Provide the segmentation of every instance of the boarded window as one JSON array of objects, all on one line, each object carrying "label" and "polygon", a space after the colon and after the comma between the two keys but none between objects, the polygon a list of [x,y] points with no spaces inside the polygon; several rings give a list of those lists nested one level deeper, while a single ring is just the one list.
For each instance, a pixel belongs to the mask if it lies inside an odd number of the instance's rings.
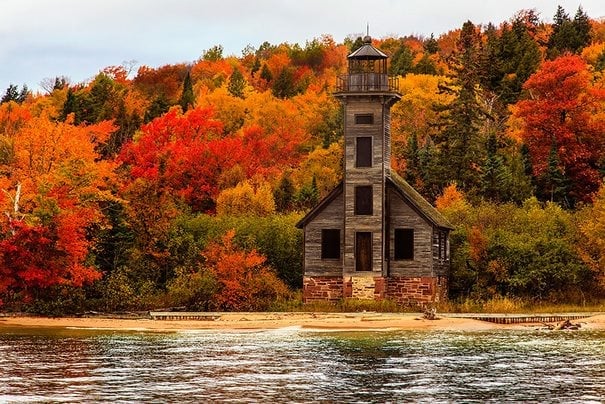
[{"label": "boarded window", "polygon": [[356,167],[372,167],[372,137],[356,137]]},{"label": "boarded window", "polygon": [[321,259],[340,259],[340,229],[322,229],[321,238]]},{"label": "boarded window", "polygon": [[373,268],[372,263],[372,232],[356,232],[355,257],[355,267],[356,271],[372,271]]},{"label": "boarded window", "polygon": [[374,115],[372,114],[355,114],[355,124],[373,124],[374,122]]},{"label": "boarded window", "polygon": [[373,197],[372,186],[356,186],[355,189],[355,200],[354,211],[355,215],[373,215]]},{"label": "boarded window", "polygon": [[414,260],[414,229],[395,229],[394,240],[394,260]]}]

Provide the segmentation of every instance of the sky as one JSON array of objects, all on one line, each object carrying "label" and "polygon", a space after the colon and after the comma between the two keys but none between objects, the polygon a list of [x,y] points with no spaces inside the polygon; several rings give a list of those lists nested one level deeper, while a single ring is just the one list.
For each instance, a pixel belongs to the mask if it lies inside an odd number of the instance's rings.
[{"label": "sky", "polygon": [[499,23],[508,20],[520,9],[536,9],[543,21],[550,22],[559,4],[573,17],[580,5],[592,19],[605,17],[605,0],[360,0],[51,0],[0,0],[0,95],[11,84],[26,85],[35,91],[41,90],[39,83],[46,78],[66,75],[72,84],[89,80],[105,67],[131,62],[135,70],[142,65],[156,67],[168,64],[195,62],[208,48],[221,44],[225,55],[241,56],[241,52],[248,44],[257,47],[264,42],[302,44],[327,33],[340,43],[348,36],[364,33],[368,23],[372,37],[419,35],[428,37],[432,33],[436,36],[461,27],[467,19],[476,24]]}]

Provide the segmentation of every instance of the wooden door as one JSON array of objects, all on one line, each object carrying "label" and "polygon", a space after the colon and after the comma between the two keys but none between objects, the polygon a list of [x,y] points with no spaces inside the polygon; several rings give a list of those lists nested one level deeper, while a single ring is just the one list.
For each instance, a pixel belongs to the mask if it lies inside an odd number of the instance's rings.
[{"label": "wooden door", "polygon": [[355,256],[355,260],[356,264],[355,267],[356,271],[372,271],[372,232],[356,232]]}]

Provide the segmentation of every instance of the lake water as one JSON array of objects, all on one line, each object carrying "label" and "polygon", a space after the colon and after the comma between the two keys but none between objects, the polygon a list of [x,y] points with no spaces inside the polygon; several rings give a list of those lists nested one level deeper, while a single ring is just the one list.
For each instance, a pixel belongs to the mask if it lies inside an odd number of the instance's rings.
[{"label": "lake water", "polygon": [[105,331],[0,329],[0,402],[38,401],[87,402],[111,401],[120,402],[206,402],[210,401],[253,402],[482,402],[522,401],[545,402],[605,402],[605,331],[541,331],[523,330],[488,332],[319,332],[289,328],[278,330],[247,332],[225,332],[203,331],[174,333],[114,332]]}]

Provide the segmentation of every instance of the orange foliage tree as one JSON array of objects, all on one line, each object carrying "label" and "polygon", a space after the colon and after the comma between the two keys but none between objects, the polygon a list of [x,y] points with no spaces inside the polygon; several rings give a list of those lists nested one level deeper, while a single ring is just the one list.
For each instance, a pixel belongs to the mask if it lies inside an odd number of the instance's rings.
[{"label": "orange foliage tree", "polygon": [[20,292],[25,300],[38,290],[55,285],[80,286],[98,279],[101,274],[87,262],[92,243],[86,233],[89,226],[103,219],[99,205],[101,201],[113,199],[109,187],[113,180],[113,165],[109,162],[100,162],[96,148],[106,140],[115,127],[109,121],[87,126],[74,126],[69,118],[66,122],[56,122],[44,114],[39,116],[22,119],[19,125],[3,132],[3,137],[11,146],[11,156],[0,163],[0,186],[5,197],[0,200],[3,215],[0,221],[0,294]]},{"label": "orange foliage tree", "polygon": [[251,311],[267,309],[270,304],[279,298],[287,295],[288,289],[271,268],[265,265],[266,258],[255,250],[247,251],[241,249],[234,245],[235,230],[230,230],[219,241],[212,243],[204,250],[205,266],[212,271],[218,282],[219,289],[213,300],[217,310]]}]

